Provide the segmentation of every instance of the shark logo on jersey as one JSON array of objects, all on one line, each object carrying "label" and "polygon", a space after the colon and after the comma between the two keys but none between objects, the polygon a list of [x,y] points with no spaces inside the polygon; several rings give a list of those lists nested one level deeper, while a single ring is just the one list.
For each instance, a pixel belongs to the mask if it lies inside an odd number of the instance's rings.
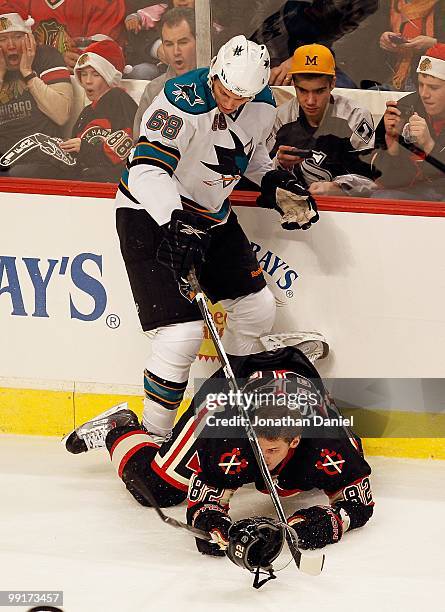
[{"label": "shark logo on jersey", "polygon": [[[218,164],[213,164],[204,162],[200,162],[211,170],[220,175],[220,178],[212,181],[204,181],[205,185],[213,186],[219,183],[223,183],[224,188],[230,185],[235,181],[239,180],[246,170],[254,150],[252,138],[245,146],[233,131],[228,129],[234,143],[234,148],[228,148],[218,145],[214,145],[216,155],[218,160]],[[248,152],[244,151],[247,146]]]},{"label": "shark logo on jersey", "polygon": [[204,100],[200,97],[196,90],[196,83],[186,84],[182,84],[174,83],[177,89],[172,91],[172,94],[176,96],[174,101],[176,102],[180,99],[184,99],[192,106],[199,104],[205,104]]}]

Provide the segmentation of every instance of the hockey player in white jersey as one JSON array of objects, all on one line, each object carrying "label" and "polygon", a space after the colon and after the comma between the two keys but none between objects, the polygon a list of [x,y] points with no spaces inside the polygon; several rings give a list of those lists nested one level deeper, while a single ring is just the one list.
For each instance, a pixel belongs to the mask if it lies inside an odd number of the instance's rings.
[{"label": "hockey player in white jersey", "polygon": [[194,267],[202,287],[213,302],[220,301],[227,313],[226,350],[232,357],[261,352],[260,336],[270,332],[275,318],[275,303],[249,242],[230,207],[228,197],[243,174],[262,188],[258,205],[278,209],[284,229],[306,229],[319,218],[315,203],[307,191],[300,187],[291,173],[273,169],[265,144],[275,119],[275,104],[269,85],[270,59],[266,48],[237,35],[223,46],[208,68],[199,69],[170,80],[142,117],[139,141],[130,157],[117,194],[117,228],[122,252],[142,327],[145,332],[153,332],[152,351],[145,365],[144,379],[145,397],[143,424],[148,431],[164,437],[171,429],[186,387],[190,370],[203,338],[203,323],[186,281],[190,270]]}]

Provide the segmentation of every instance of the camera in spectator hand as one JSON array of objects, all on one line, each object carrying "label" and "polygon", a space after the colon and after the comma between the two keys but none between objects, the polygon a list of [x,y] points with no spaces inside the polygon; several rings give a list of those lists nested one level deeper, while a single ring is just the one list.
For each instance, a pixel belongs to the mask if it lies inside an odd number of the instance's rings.
[{"label": "camera in spectator hand", "polygon": [[416,111],[412,104],[403,104],[403,99],[398,101],[397,108],[401,112],[400,119],[402,127],[401,131],[401,135],[403,139],[406,144],[416,144],[416,138],[411,135],[409,121],[410,118]]},{"label": "camera in spectator hand", "polygon": [[286,154],[292,157],[300,158],[305,159],[312,157],[312,150],[304,149],[300,149],[296,147],[295,147],[291,150],[286,151]]},{"label": "camera in spectator hand", "polygon": [[408,39],[405,38],[401,35],[389,34],[389,36],[388,37],[392,44],[396,45],[400,45],[409,42]]}]

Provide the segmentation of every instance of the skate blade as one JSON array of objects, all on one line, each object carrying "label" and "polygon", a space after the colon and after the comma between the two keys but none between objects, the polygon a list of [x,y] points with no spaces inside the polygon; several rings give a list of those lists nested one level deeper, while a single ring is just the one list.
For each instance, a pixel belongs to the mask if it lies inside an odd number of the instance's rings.
[{"label": "skate blade", "polygon": [[62,437],[61,442],[62,445],[66,446],[66,442],[69,437],[75,432],[76,432],[78,436],[88,430],[92,428],[90,427],[95,424],[99,421],[123,410],[128,409],[128,402],[123,402],[112,407],[104,412],[97,415],[88,421],[77,427]]},{"label": "skate blade", "polygon": [[329,353],[329,345],[325,337],[321,334],[317,332],[298,332],[294,332],[271,334],[259,338],[266,350],[271,351],[292,346],[301,350],[312,363],[318,359],[324,359]]}]

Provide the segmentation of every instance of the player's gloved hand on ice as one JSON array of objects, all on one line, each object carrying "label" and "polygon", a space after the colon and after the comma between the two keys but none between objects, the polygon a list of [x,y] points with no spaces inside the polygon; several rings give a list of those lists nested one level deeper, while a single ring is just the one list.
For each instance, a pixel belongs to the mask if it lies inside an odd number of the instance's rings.
[{"label": "player's gloved hand on ice", "polygon": [[319,217],[315,200],[307,190],[298,183],[295,177],[291,172],[277,169],[267,172],[263,177],[261,184],[261,192],[256,201],[257,205],[261,207],[276,209],[282,217],[281,222],[283,229],[291,230],[298,229],[306,230],[314,223],[318,221]]},{"label": "player's gloved hand on ice", "polygon": [[192,267],[194,267],[197,274],[205,258],[205,253],[210,243],[211,238],[209,233],[210,223],[204,219],[188,211],[179,209],[175,209],[171,215],[171,219],[167,227],[164,226],[165,232],[165,238],[161,241],[157,253],[157,258],[160,263],[168,267],[172,270],[176,280],[179,282],[186,279]]},{"label": "player's gloved hand on ice", "polygon": [[297,533],[299,544],[302,549],[312,549],[321,548],[329,544],[335,543],[339,541],[343,534],[343,522],[339,514],[336,509],[330,506],[313,506],[306,509],[302,509],[297,511],[288,519],[288,523]]},{"label": "player's gloved hand on ice", "polygon": [[194,523],[194,527],[208,531],[211,535],[214,541],[212,542],[196,538],[196,544],[199,551],[203,554],[214,556],[225,556],[225,551],[229,543],[229,537],[228,533],[232,522],[229,517],[221,512],[211,510],[204,512],[198,516]]}]

